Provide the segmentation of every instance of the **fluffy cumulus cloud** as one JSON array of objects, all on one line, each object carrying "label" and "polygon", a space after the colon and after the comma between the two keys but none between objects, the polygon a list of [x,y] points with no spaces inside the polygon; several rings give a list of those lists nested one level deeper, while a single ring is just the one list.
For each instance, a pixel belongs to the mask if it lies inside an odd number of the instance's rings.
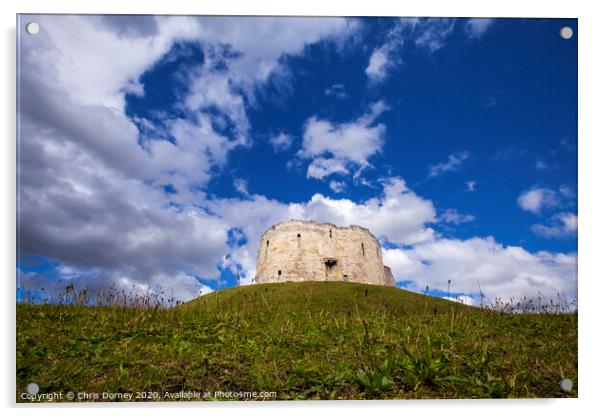
[{"label": "fluffy cumulus cloud", "polygon": [[370,110],[354,121],[339,124],[313,116],[306,122],[304,130],[302,148],[298,153],[299,158],[312,160],[307,170],[307,178],[322,179],[336,173],[343,175],[349,174],[352,169],[362,169],[368,166],[370,157],[381,151],[384,144],[385,125],[381,123],[376,123],[376,119],[388,108],[382,100],[370,105]]},{"label": "fluffy cumulus cloud", "polygon": [[92,16],[88,17],[72,15],[56,16],[41,16],[35,16],[45,36],[29,37],[23,40],[24,63],[35,63],[42,69],[40,76],[45,80],[63,88],[63,92],[82,104],[94,105],[100,103],[107,107],[123,109],[125,92],[130,91],[144,92],[139,83],[139,77],[148,66],[168,51],[174,41],[193,39],[199,35],[198,25],[193,18],[183,17],[163,17],[139,19],[135,17],[120,16],[115,19],[104,16]]},{"label": "fluffy cumulus cloud", "polygon": [[339,43],[358,29],[357,21],[340,18],[315,18],[293,17],[286,18],[258,17],[202,17],[197,20],[200,27],[200,39],[204,48],[206,63],[190,77],[190,92],[185,102],[187,108],[194,111],[217,108],[227,115],[241,137],[246,137],[249,124],[244,103],[254,104],[255,100],[255,87],[273,77],[287,77],[287,68],[281,64],[281,56],[301,54],[307,45],[326,39]]},{"label": "fluffy cumulus cloud", "polygon": [[[160,185],[150,186],[103,163],[94,153],[72,143],[54,132],[34,131],[21,133],[32,135],[21,142],[20,157],[20,214],[19,223],[20,255],[42,255],[60,261],[84,271],[101,268],[105,282],[112,279],[119,283],[125,277],[142,285],[156,284],[165,287],[171,287],[188,279],[187,287],[199,286],[193,276],[215,277],[215,265],[226,252],[228,225],[196,207],[177,208],[171,205]],[[95,276],[80,271],[79,286],[95,286]],[[180,276],[177,281],[170,277]]]},{"label": "fluffy cumulus cloud", "polygon": [[345,225],[357,224],[368,228],[379,239],[398,244],[411,244],[432,239],[435,232],[427,225],[435,221],[435,210],[431,201],[422,198],[409,189],[404,181],[399,178],[389,178],[383,185],[383,194],[379,197],[371,198],[361,204],[347,199],[331,199],[318,194],[313,196],[310,201],[302,205],[302,218]]},{"label": "fluffy cumulus cloud", "polygon": [[447,290],[448,280],[451,280],[450,292],[461,293],[474,299],[479,299],[479,285],[488,302],[500,297],[504,300],[534,297],[541,295],[549,299],[554,298],[559,294],[569,297],[576,296],[576,276],[577,259],[575,254],[567,254],[543,252],[531,253],[520,247],[501,245],[491,237],[462,240],[441,238],[418,244],[410,249],[384,249],[383,258],[391,266],[393,273],[398,280],[412,280],[411,289],[424,290],[427,285],[432,289]]},{"label": "fluffy cumulus cloud", "polygon": [[402,62],[401,52],[403,45],[403,29],[406,27],[405,20],[402,19],[394,25],[392,29],[387,33],[385,42],[374,50],[371,55],[365,73],[372,82],[380,82],[386,79],[392,70]]},{"label": "fluffy cumulus cloud", "polygon": [[387,74],[387,70],[391,65],[390,61],[388,48],[384,46],[375,50],[370,57],[369,64],[365,71],[367,75],[371,78],[376,80],[380,80],[384,79]]},{"label": "fluffy cumulus cloud", "polygon": [[[569,186],[561,186],[556,190],[548,188],[538,187],[533,188],[520,194],[517,200],[519,206],[524,210],[539,216],[550,215],[545,223],[536,223],[531,226],[531,230],[536,236],[547,239],[575,238],[577,235],[577,215],[571,212],[566,212],[566,209],[573,207],[576,195],[574,189]],[[553,212],[560,210],[560,212]]]},{"label": "fluffy cumulus cloud", "polygon": [[537,235],[546,238],[557,238],[576,237],[578,220],[577,215],[569,212],[562,212],[554,215],[552,217],[549,225],[539,224],[534,224],[530,229]]},{"label": "fluffy cumulus cloud", "polygon": [[423,199],[409,189],[401,178],[389,178],[383,182],[383,190],[381,195],[360,203],[347,199],[333,199],[320,194],[313,195],[308,201],[285,204],[261,195],[254,195],[246,199],[218,199],[208,202],[208,209],[231,226],[241,230],[246,238],[247,244],[234,248],[232,258],[241,265],[244,272],[244,283],[250,283],[254,275],[257,246],[261,234],[273,224],[290,219],[314,220],[320,222],[328,222],[343,226],[355,224],[369,228],[373,234],[382,240],[397,244],[412,244],[432,240],[435,236],[435,231],[427,225],[436,222],[436,212],[431,201]]},{"label": "fluffy cumulus cloud", "polygon": [[546,188],[534,188],[524,192],[518,197],[518,205],[524,210],[534,213],[539,213],[544,209],[558,206],[560,204],[560,200],[557,191]]},{"label": "fluffy cumulus cloud", "polygon": [[[229,249],[228,240],[232,225],[203,207],[206,197],[203,189],[219,168],[223,167],[232,148],[249,145],[245,102],[252,103],[255,89],[273,75],[285,71],[280,62],[280,56],[301,53],[306,45],[326,39],[338,42],[354,29],[354,22],[344,19],[297,19],[247,18],[234,21],[229,18],[68,16],[35,16],[45,36],[23,36],[20,48],[20,66],[19,211],[19,257],[23,263],[33,256],[41,256],[61,264],[56,273],[62,278],[93,289],[112,285],[142,288],[169,287],[180,300],[197,295],[204,287],[196,277],[215,279]],[[174,140],[141,140],[141,131],[125,113],[125,94],[144,95],[146,86],[141,84],[140,76],[169,51],[176,42],[196,42],[202,49],[206,59],[187,75],[191,88],[182,99],[182,109],[188,116],[169,119],[166,126]],[[47,286],[53,282],[47,275],[45,284],[38,273],[23,272],[20,285]],[[215,130],[221,119],[233,128]],[[239,181],[234,185],[244,194],[247,188]]]}]

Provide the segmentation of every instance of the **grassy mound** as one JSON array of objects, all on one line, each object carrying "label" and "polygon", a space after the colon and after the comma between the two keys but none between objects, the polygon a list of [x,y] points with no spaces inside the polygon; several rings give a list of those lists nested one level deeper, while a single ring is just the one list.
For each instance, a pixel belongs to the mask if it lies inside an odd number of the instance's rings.
[{"label": "grassy mound", "polygon": [[[222,290],[170,309],[17,304],[17,401],[29,401],[21,396],[29,382],[38,383],[41,393],[62,392],[64,398],[54,399],[68,401],[67,392],[75,393],[74,400],[126,400],[235,399],[240,400],[341,399],[480,398],[505,397],[575,397],[577,393],[577,314],[503,314],[471,307],[394,288],[337,282],[309,282],[255,285]],[[559,387],[562,379],[570,379],[574,384],[572,390],[564,391]],[[195,397],[179,392],[197,392]]]}]

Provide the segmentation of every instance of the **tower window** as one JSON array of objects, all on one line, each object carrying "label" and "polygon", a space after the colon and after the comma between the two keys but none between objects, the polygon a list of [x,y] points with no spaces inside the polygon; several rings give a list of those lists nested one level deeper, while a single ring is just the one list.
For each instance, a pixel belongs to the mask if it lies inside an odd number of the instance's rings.
[{"label": "tower window", "polygon": [[334,268],[337,264],[337,260],[335,259],[326,259],[324,262],[327,268],[328,269],[330,270]]},{"label": "tower window", "polygon": [[297,234],[297,238],[300,239],[301,237],[301,235],[299,234]]},{"label": "tower window", "polygon": [[281,276],[282,273],[281,270],[278,270],[278,276]]},{"label": "tower window", "polygon": [[363,243],[361,243],[362,254],[365,255],[365,248]]},{"label": "tower window", "polygon": [[328,280],[329,271],[333,271],[336,267],[338,262],[337,261],[336,259],[330,258],[326,258],[325,260],[324,258],[325,270],[325,276]]},{"label": "tower window", "polygon": [[331,230],[330,228],[329,233],[330,238],[332,238],[332,228]]}]

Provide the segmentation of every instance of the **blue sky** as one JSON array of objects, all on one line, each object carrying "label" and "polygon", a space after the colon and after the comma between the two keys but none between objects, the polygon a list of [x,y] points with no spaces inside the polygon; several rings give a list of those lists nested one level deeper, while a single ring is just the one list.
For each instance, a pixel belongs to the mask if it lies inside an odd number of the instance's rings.
[{"label": "blue sky", "polygon": [[[17,264],[20,286],[33,289],[68,281],[93,288],[114,284],[145,290],[163,286],[183,300],[215,288],[221,276],[222,286],[234,285],[237,272],[243,285],[252,283],[259,235],[274,222],[295,218],[366,226],[382,241],[384,261],[391,266],[400,287],[422,291],[427,284],[436,293],[447,293],[447,279],[453,279],[452,292],[468,302],[478,302],[478,284],[489,299],[538,295],[576,297],[577,197],[577,20],[564,19],[269,18],[40,16],[41,33],[19,36],[19,244]],[[571,26],[575,36],[567,40],[558,35],[562,26]],[[34,61],[45,64],[41,73],[28,69]],[[29,19],[21,15],[21,28]]]}]

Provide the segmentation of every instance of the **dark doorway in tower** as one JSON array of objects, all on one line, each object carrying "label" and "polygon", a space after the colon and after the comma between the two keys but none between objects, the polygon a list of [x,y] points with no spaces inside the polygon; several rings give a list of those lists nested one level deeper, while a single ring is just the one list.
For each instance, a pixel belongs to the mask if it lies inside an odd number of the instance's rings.
[{"label": "dark doorway in tower", "polygon": [[325,271],[325,276],[327,281],[329,277],[329,276],[333,276],[336,270],[338,264],[338,260],[333,258],[326,258],[324,259]]}]

